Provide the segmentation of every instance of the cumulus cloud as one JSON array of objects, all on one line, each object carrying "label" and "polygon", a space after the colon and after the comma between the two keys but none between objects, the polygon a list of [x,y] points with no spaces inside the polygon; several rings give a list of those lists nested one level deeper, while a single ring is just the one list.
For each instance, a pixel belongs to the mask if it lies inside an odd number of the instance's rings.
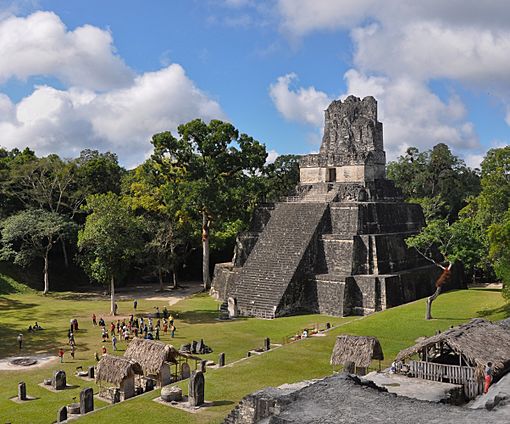
[{"label": "cumulus cloud", "polygon": [[313,87],[292,89],[291,84],[297,81],[297,75],[292,73],[279,77],[275,83],[270,85],[270,95],[277,109],[286,119],[299,122],[319,126],[323,119],[323,110],[326,109],[331,100],[324,92],[318,91]]},{"label": "cumulus cloud", "polygon": [[111,33],[88,25],[69,32],[57,15],[47,12],[37,12],[25,18],[10,17],[0,22],[0,56],[10,58],[0,62],[0,82],[13,77],[21,79],[39,75],[57,77],[68,87],[60,90],[47,85],[35,86],[33,92],[14,104],[7,95],[0,93],[0,145],[9,148],[29,146],[40,155],[56,153],[64,157],[75,157],[85,148],[113,151],[118,154],[122,163],[127,166],[133,166],[143,161],[151,151],[150,138],[154,133],[166,130],[176,131],[177,125],[198,117],[206,120],[225,117],[219,104],[196,86],[179,64],[171,64],[157,71],[136,75],[115,53]]},{"label": "cumulus cloud", "polygon": [[268,153],[268,155],[266,159],[266,164],[274,163],[276,159],[280,156],[276,150],[270,150],[266,153]]},{"label": "cumulus cloud", "polygon": [[[441,141],[449,143],[474,164],[480,146],[474,125],[469,121],[466,108],[460,96],[448,86],[448,81],[476,91],[489,90],[494,97],[498,98],[506,109],[506,121],[510,126],[510,63],[507,59],[510,51],[510,25],[508,3],[503,0],[490,0],[483,2],[472,0],[430,0],[426,2],[404,2],[400,0],[349,0],[338,2],[323,0],[277,0],[277,8],[280,18],[280,27],[290,40],[299,39],[313,32],[338,30],[349,31],[353,45],[352,68],[344,74],[348,93],[359,96],[372,95],[379,100],[380,114],[385,126],[385,144],[391,159],[406,146],[413,145],[425,149]],[[431,88],[431,82],[446,83],[446,95],[437,96]],[[288,119],[301,114],[294,109],[292,114],[277,105],[279,111]],[[329,98],[329,94],[314,92],[315,97]],[[306,109],[299,102],[295,102],[293,108]],[[293,93],[305,92],[307,88],[295,88]],[[285,90],[279,79],[275,85]],[[314,115],[312,111],[305,110],[308,116]]]},{"label": "cumulus cloud", "polygon": [[67,85],[78,86],[95,90],[105,90],[131,84],[134,74],[115,52],[111,33],[90,25],[85,25],[77,28],[73,31],[69,31],[57,15],[51,12],[36,12],[26,17],[18,17],[12,16],[0,21],[0,55],[5,59],[0,62],[0,83],[14,77],[23,80],[36,75],[55,76]]}]

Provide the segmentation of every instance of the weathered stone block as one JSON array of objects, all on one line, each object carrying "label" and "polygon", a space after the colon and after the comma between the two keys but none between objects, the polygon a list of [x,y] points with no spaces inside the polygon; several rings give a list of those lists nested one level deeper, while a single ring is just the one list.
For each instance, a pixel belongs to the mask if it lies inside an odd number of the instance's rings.
[{"label": "weathered stone block", "polygon": [[80,393],[80,413],[83,414],[93,411],[94,407],[94,400],[93,389],[91,388],[84,388]]}]

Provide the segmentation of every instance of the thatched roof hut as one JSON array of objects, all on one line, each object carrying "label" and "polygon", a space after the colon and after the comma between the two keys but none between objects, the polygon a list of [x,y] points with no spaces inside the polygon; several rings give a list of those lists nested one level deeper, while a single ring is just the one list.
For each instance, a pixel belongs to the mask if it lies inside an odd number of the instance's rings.
[{"label": "thatched roof hut", "polygon": [[331,365],[343,365],[347,362],[353,362],[357,368],[364,368],[369,367],[373,359],[380,360],[384,359],[382,348],[377,338],[366,336],[361,336],[341,335],[337,337],[330,361]]},{"label": "thatched roof hut", "polygon": [[103,381],[109,383],[120,385],[126,378],[130,378],[136,374],[143,375],[142,369],[139,363],[122,357],[110,355],[104,355],[98,363],[95,376],[97,382]]},{"label": "thatched roof hut", "polygon": [[397,361],[401,361],[410,357],[426,349],[441,343],[448,345],[451,350],[475,367],[480,371],[486,366],[488,362],[492,362],[494,371],[494,376],[497,377],[505,373],[510,367],[510,332],[503,326],[481,319],[474,319],[467,323],[456,327],[434,336],[423,339],[413,346],[401,351],[396,358]]},{"label": "thatched roof hut", "polygon": [[146,375],[157,375],[160,371],[163,365],[167,362],[176,364],[179,353],[173,346],[157,341],[138,338],[134,338],[129,344],[124,354],[125,358],[133,360],[139,363]]}]

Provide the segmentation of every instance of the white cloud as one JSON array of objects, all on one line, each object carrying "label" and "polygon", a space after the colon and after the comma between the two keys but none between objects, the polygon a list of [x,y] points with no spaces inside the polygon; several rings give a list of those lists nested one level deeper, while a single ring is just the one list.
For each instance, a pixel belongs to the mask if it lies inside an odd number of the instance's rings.
[{"label": "white cloud", "polygon": [[268,155],[266,159],[266,164],[274,163],[276,159],[280,156],[276,150],[270,150],[266,153],[268,153]]},{"label": "white cloud", "polygon": [[270,86],[270,95],[277,109],[286,119],[303,123],[319,126],[323,119],[323,110],[327,107],[331,100],[324,92],[318,91],[313,87],[293,89],[289,86],[297,80],[297,75],[293,73],[279,77],[276,82]]},{"label": "white cloud", "polygon": [[[280,28],[292,42],[315,31],[349,30],[353,45],[353,68],[345,73],[347,93],[362,97],[372,94],[379,102],[380,118],[385,128],[385,143],[389,159],[401,153],[404,148],[411,145],[426,149],[441,141],[450,144],[457,152],[476,163],[480,145],[473,123],[469,121],[465,105],[459,95],[451,89],[440,97],[431,89],[432,81],[453,81],[468,89],[490,91],[507,109],[506,121],[510,126],[510,63],[507,59],[510,53],[510,25],[507,0],[490,0],[483,2],[472,0],[429,0],[425,2],[406,2],[399,0],[378,1],[374,0],[349,0],[338,2],[323,0],[277,0],[277,10],[280,16]],[[296,112],[291,113],[277,104],[278,110],[287,118],[300,115]],[[315,93],[316,97],[329,98],[328,93]],[[300,93],[307,88],[295,88],[292,93]],[[277,82],[283,93],[285,86]],[[308,110],[307,115],[313,115],[313,111]],[[294,109],[300,105],[295,101]]]},{"label": "white cloud", "polygon": [[0,144],[10,149],[16,147],[23,148],[28,146],[41,155],[56,153],[64,157],[76,157],[82,149],[89,148],[112,151],[118,154],[121,162],[127,166],[133,166],[143,161],[151,150],[150,137],[155,133],[166,130],[176,131],[177,125],[198,117],[208,120],[214,118],[225,118],[218,103],[210,99],[188,78],[180,65],[174,64],[157,72],[147,73],[136,78],[131,86],[127,88],[112,90],[106,93],[98,93],[88,90],[73,88],[61,90],[46,86],[36,87],[35,91],[15,105],[4,95],[0,95]]},{"label": "white cloud", "polygon": [[109,32],[87,24],[69,32],[57,15],[51,12],[36,12],[26,17],[16,17],[12,16],[0,21],[0,55],[3,59],[0,63],[0,82],[4,82],[13,77],[24,80],[31,76],[40,75],[56,77],[66,84],[96,90],[104,90],[129,85],[135,75],[119,56],[115,54],[112,37]]},{"label": "white cloud", "polygon": [[413,79],[404,77],[393,79],[366,76],[355,70],[350,70],[346,74],[347,91],[346,95],[351,94],[361,97],[375,93],[378,101],[379,113],[379,120],[383,122],[384,128],[384,143],[390,159],[394,158],[409,146],[415,146],[421,149],[428,149],[440,142],[445,142],[458,151],[468,150],[479,146],[478,139],[473,126],[466,118],[466,112],[464,106],[458,97],[453,93],[445,102],[430,91],[426,85]]},{"label": "white cloud", "polygon": [[10,17],[0,22],[0,56],[9,59],[0,61],[0,82],[13,77],[22,79],[41,75],[59,78],[68,88],[58,89],[45,85],[36,86],[33,92],[15,104],[4,94],[0,92],[0,145],[8,149],[30,147],[40,155],[56,153],[64,157],[76,157],[83,148],[114,151],[125,166],[133,166],[142,162],[152,149],[149,139],[155,133],[166,130],[175,131],[178,125],[196,118],[207,120],[215,118],[224,119],[225,115],[219,104],[196,86],[179,64],[171,64],[157,71],[137,75],[116,55],[111,33],[87,24],[69,32],[56,14],[48,12],[37,12],[25,18]]}]

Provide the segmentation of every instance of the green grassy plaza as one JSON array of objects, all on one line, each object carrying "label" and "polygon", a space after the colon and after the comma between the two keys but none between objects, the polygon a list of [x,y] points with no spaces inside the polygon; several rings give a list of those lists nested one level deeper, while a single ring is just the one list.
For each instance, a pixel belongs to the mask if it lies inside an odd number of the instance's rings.
[{"label": "green grassy plaza", "polygon": [[[478,317],[494,320],[510,317],[510,306],[504,302],[499,291],[490,289],[472,289],[445,293],[434,302],[433,311],[434,321],[424,321],[425,301],[421,300],[368,316],[339,318],[320,315],[306,315],[268,320],[254,318],[218,321],[218,303],[205,294],[194,295],[168,308],[177,315],[175,340],[161,333],[162,341],[177,346],[202,338],[215,352],[202,358],[217,361],[219,352],[225,352],[227,365],[244,357],[249,350],[263,345],[263,339],[270,336],[272,343],[282,343],[286,337],[316,325],[323,329],[328,321],[335,327],[323,337],[314,337],[283,345],[259,356],[254,356],[221,369],[208,369],[205,376],[206,381],[205,398],[214,404],[193,414],[153,402],[159,395],[159,389],[112,406],[95,399],[95,409],[106,407],[79,419],[82,423],[125,423],[129,422],[172,423],[219,423],[243,396],[267,386],[273,386],[326,376],[333,372],[329,359],[336,336],[344,333],[379,337],[385,356],[384,365],[388,365],[398,351],[412,344],[415,339]],[[92,326],[91,315],[103,316],[108,326],[111,321],[108,315],[109,301],[105,298],[68,292],[43,296],[29,289],[22,292],[0,295],[0,330],[2,338],[0,357],[48,353],[55,356],[61,345],[66,351],[63,365],[56,360],[41,368],[19,371],[0,371],[0,423],[55,423],[58,409],[78,398],[81,388],[92,387],[97,394],[97,385],[73,376],[77,366],[85,368],[95,362],[94,353],[102,348],[100,328]],[[56,393],[39,386],[44,378],[49,378],[56,369],[66,370],[68,384],[80,386]],[[77,352],[74,360],[70,357],[67,342],[67,331],[70,318],[78,318],[80,330],[76,334]],[[10,401],[16,396],[18,381],[26,381],[28,395],[38,399],[20,404]],[[139,299],[137,314],[152,313],[157,305],[162,308],[169,302]],[[118,301],[120,319],[132,313],[132,300]],[[20,355],[15,337],[20,331],[25,335],[25,346]],[[37,320],[44,330],[28,334],[26,328]],[[125,342],[119,341],[117,354],[122,355],[126,347]],[[180,383],[187,395],[187,381]],[[106,347],[112,354],[112,346],[109,342]]]}]

